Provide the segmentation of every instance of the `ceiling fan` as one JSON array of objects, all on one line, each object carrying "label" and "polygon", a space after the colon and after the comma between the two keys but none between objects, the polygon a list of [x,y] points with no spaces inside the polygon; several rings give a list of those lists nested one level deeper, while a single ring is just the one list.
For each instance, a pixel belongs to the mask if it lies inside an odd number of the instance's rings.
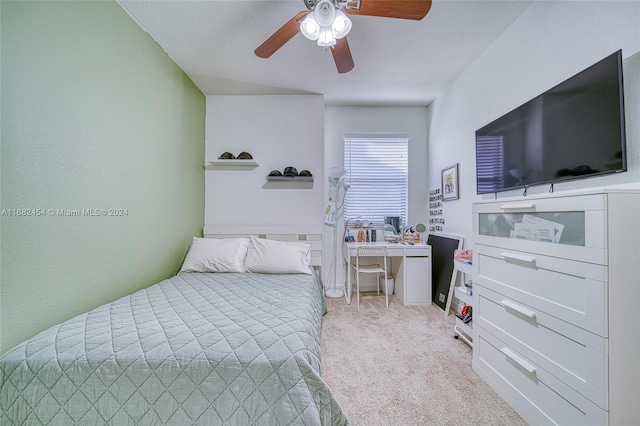
[{"label": "ceiling fan", "polygon": [[374,16],[403,19],[420,20],[426,16],[431,7],[432,0],[303,0],[308,10],[300,12],[287,22],[255,50],[257,57],[268,58],[299,32],[312,40],[316,40],[319,46],[330,49],[339,73],[347,73],[355,67],[346,36],[351,28],[351,23],[345,14]]}]

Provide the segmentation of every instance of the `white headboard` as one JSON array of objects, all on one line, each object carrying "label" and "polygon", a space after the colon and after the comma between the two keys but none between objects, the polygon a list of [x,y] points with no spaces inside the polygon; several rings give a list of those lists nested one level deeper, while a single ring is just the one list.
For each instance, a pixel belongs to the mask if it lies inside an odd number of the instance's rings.
[{"label": "white headboard", "polygon": [[253,236],[270,240],[303,242],[311,245],[311,265],[318,268],[322,265],[322,226],[305,225],[301,226],[276,226],[272,225],[268,226],[250,225],[209,225],[204,227],[204,238],[236,238]]}]

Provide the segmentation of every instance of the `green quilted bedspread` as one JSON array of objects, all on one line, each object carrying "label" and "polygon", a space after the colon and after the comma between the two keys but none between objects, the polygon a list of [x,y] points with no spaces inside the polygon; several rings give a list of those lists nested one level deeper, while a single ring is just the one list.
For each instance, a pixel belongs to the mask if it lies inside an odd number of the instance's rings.
[{"label": "green quilted bedspread", "polygon": [[326,311],[320,281],[313,275],[224,274],[183,273],[48,329],[9,351],[0,358],[0,424],[111,425],[348,425],[346,417],[321,376],[320,334],[322,317]]}]

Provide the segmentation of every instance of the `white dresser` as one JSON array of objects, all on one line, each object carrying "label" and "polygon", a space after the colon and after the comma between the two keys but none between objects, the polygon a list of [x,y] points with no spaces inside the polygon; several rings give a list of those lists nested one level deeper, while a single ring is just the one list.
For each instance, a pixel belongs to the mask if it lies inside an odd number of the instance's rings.
[{"label": "white dresser", "polygon": [[640,190],[600,190],[476,202],[473,206],[474,256],[474,322],[473,369],[486,381],[530,424],[588,425],[640,425]]}]

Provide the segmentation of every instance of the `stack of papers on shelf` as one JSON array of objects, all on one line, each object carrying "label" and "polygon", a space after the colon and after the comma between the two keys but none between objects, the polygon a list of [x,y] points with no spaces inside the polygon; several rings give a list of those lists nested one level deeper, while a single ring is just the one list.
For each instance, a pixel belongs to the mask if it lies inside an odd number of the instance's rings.
[{"label": "stack of papers on shelf", "polygon": [[544,242],[559,243],[563,231],[564,225],[551,221],[534,216],[525,214],[520,223],[515,223],[514,228],[511,232],[511,238],[527,240]]}]

